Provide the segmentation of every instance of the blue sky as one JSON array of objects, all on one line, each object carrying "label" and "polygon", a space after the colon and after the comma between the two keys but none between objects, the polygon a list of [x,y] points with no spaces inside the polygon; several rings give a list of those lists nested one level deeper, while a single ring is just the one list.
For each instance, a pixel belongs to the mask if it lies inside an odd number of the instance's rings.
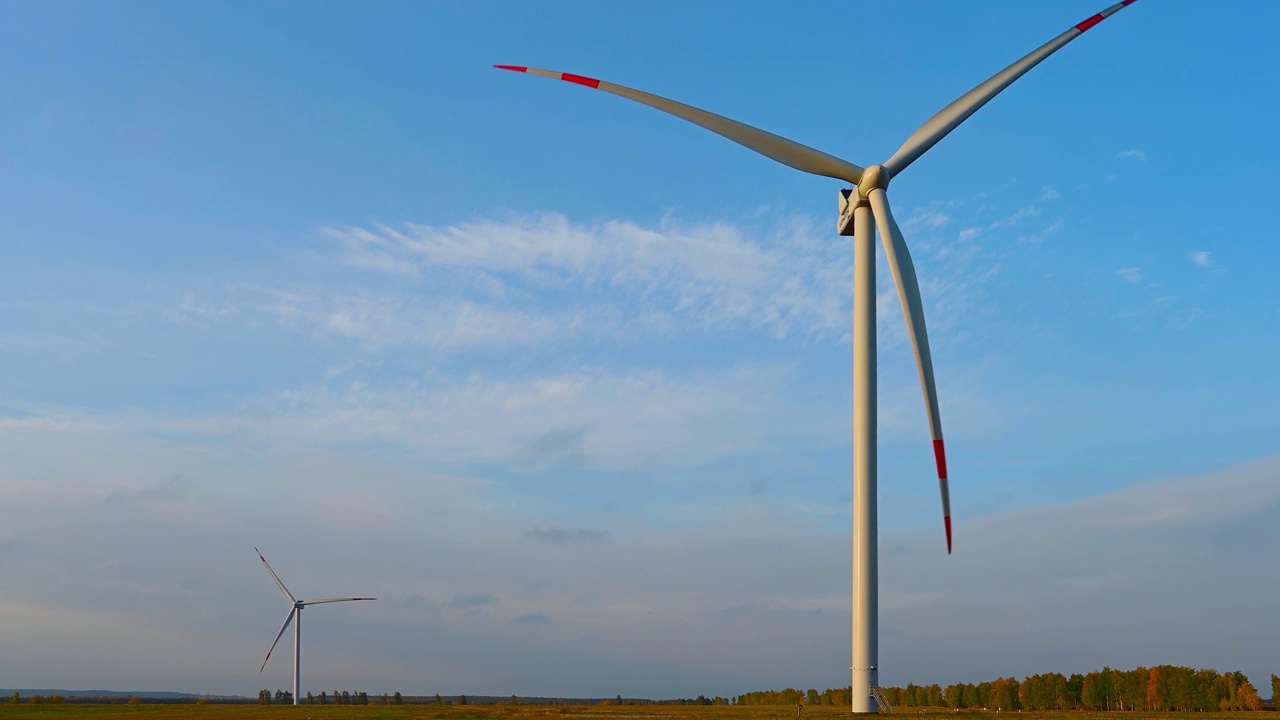
[{"label": "blue sky", "polygon": [[[306,678],[375,691],[667,696],[848,683],[851,252],[834,231],[838,182],[796,173],[661,113],[579,87],[494,71],[492,63],[524,64],[592,75],[701,106],[865,165],[885,160],[918,125],[967,89],[1101,7],[1078,1],[1020,6],[976,1],[857,4],[840,18],[829,5],[587,4],[7,4],[0,13],[0,501],[10,519],[0,531],[0,617],[0,643],[25,649],[0,665],[13,685],[242,692],[288,684],[288,663],[252,673],[285,611],[249,549],[259,544],[297,594],[378,594],[379,604],[309,614]],[[1108,20],[1031,72],[896,179],[889,193],[921,275],[950,456],[958,554],[945,557],[925,416],[894,290],[880,267],[883,682],[938,682],[1167,662],[1243,670],[1261,683],[1278,632],[1263,606],[1191,577],[1277,589],[1276,564],[1280,418],[1280,307],[1271,272],[1280,262],[1271,216],[1277,186],[1274,6],[1147,0]]]}]

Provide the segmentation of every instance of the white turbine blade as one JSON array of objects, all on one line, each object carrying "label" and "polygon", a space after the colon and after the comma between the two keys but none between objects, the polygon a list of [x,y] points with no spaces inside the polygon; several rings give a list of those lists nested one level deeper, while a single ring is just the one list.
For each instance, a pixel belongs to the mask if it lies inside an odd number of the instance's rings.
[{"label": "white turbine blade", "polygon": [[520,66],[494,65],[499,69],[531,74],[569,82],[611,93],[649,106],[676,116],[707,129],[776,161],[807,173],[844,180],[856,185],[863,174],[863,168],[841,159],[760,129],[684,104],[645,92],[583,76]]},{"label": "white turbine blade", "polygon": [[290,611],[282,627],[265,658],[260,673],[264,670],[266,665],[269,660],[274,649],[294,618],[297,611],[297,607],[293,607]]},{"label": "white turbine blade", "polygon": [[255,550],[280,589],[291,602],[296,602],[295,598],[294,598],[273,570],[259,549],[255,547]]},{"label": "white turbine blade", "polygon": [[1065,45],[1113,14],[1137,0],[1123,0],[1118,3],[1073,26],[1065,32],[1008,67],[961,97],[938,113],[914,133],[884,165],[893,178],[989,101],[1024,74]]},{"label": "white turbine blade", "polygon": [[906,243],[892,215],[884,189],[873,189],[868,198],[886,253],[886,258],[895,280],[907,327],[914,349],[929,419],[941,494],[948,551],[950,555],[952,544],[950,499],[943,437],[933,369],[918,281]]},{"label": "white turbine blade", "polygon": [[328,599],[323,599],[307,601],[303,601],[301,605],[305,606],[319,604],[339,602],[355,601],[376,600],[376,598],[326,598]]}]

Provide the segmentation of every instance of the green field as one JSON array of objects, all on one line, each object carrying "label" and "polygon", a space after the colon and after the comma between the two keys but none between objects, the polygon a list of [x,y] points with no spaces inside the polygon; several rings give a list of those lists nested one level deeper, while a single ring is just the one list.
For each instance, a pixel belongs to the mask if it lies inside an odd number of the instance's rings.
[{"label": "green field", "polygon": [[[372,720],[422,719],[427,720],[531,720],[556,716],[585,720],[788,720],[798,717],[795,706],[703,706],[653,705],[585,706],[490,705],[442,706],[435,705],[365,706],[196,705],[192,704],[95,705],[69,704],[17,705],[0,704],[0,720],[49,720],[65,718],[163,720],[353,720],[366,718]],[[1002,713],[1020,720],[1096,720],[1103,716],[1116,720],[1175,720],[1184,713],[1112,712],[1037,712]],[[993,712],[959,712],[938,708],[923,712],[911,707],[894,714],[902,716],[929,715],[960,719],[981,717],[990,720],[1002,717]],[[801,720],[832,720],[850,715],[847,709],[828,706],[811,706],[800,711]],[[1262,720],[1274,716],[1269,713],[1234,712],[1230,713],[1194,713],[1195,720]]]}]

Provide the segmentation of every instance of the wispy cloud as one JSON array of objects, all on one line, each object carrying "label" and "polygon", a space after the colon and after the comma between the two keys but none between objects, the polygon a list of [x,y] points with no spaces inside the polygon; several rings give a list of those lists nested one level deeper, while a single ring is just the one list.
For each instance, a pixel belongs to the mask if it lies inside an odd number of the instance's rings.
[{"label": "wispy cloud", "polygon": [[1209,269],[1215,269],[1218,265],[1211,259],[1210,252],[1206,251],[1195,251],[1188,254],[1195,265],[1202,268]]},{"label": "wispy cloud", "polygon": [[1119,159],[1136,160],[1134,161],[1145,162],[1147,159],[1147,155],[1144,151],[1137,149],[1128,149],[1117,153],[1116,157]]},{"label": "wispy cloud", "polygon": [[987,229],[992,230],[1015,226],[1027,219],[1039,216],[1042,212],[1040,208],[1035,206],[1025,206],[1017,210],[1010,216],[995,221],[990,224]]},{"label": "wispy cloud", "polygon": [[916,208],[907,220],[902,223],[903,233],[910,233],[923,230],[938,230],[950,224],[952,220],[951,216],[942,211],[938,204],[927,208]]},{"label": "wispy cloud", "polygon": [[461,593],[455,593],[446,604],[446,608],[466,610],[493,604],[498,602],[499,598],[493,595],[485,593],[477,593],[463,592]]},{"label": "wispy cloud", "polygon": [[[212,434],[253,432],[258,437],[290,438],[310,443],[390,441],[411,448],[428,448],[442,457],[477,460],[518,459],[524,464],[532,456],[543,464],[568,461],[586,468],[687,465],[767,447],[776,442],[830,442],[835,437],[810,402],[804,412],[783,393],[762,389],[791,387],[793,371],[784,367],[745,364],[679,376],[648,370],[619,372],[591,366],[555,374],[506,378],[474,373],[461,377],[443,375],[399,381],[357,379],[272,393],[248,402],[230,417],[191,421],[186,428]],[[778,417],[791,417],[790,427],[779,436]]]},{"label": "wispy cloud", "polygon": [[612,536],[608,531],[580,528],[568,528],[557,526],[543,528],[535,528],[528,530],[522,534],[523,538],[553,545],[591,544],[596,545],[611,542]]},{"label": "wispy cloud", "polygon": [[1063,219],[1060,218],[1049,225],[1044,227],[1037,232],[1030,235],[1020,237],[1019,242],[1024,243],[1037,244],[1041,243],[1048,237],[1061,231],[1065,223]]},{"label": "wispy cloud", "polygon": [[1060,199],[1062,196],[1060,192],[1053,188],[1045,185],[1041,190],[1040,196],[1042,200],[1050,201]]},{"label": "wispy cloud", "polygon": [[547,613],[541,612],[532,612],[514,616],[507,623],[514,625],[537,626],[547,626],[553,624],[553,619]]},{"label": "wispy cloud", "polygon": [[135,501],[144,502],[174,503],[185,500],[190,494],[192,484],[190,479],[180,474],[175,474],[157,483],[153,486],[135,490],[115,490],[106,497],[106,501],[115,503]]},{"label": "wispy cloud", "polygon": [[[583,301],[571,310],[581,322],[621,303],[642,302],[655,328],[683,326],[761,330],[782,338],[794,334],[822,337],[844,333],[850,269],[849,253],[800,222],[764,231],[758,240],[727,224],[683,225],[670,220],[650,229],[624,220],[577,225],[561,215],[545,214],[499,220],[485,219],[448,227],[415,225],[330,228],[324,232],[340,249],[338,260],[349,267],[380,270],[396,275],[414,277],[418,287],[449,287],[451,296],[469,299],[454,312],[485,312],[485,301],[531,300],[572,287]],[[366,312],[331,313],[327,329],[360,335],[388,323],[377,313],[371,321]],[[920,222],[931,227],[946,220],[937,212],[916,213]],[[661,315],[680,322],[662,322]]]},{"label": "wispy cloud", "polygon": [[1144,280],[1143,269],[1136,267],[1124,268],[1116,271],[1117,277],[1126,282],[1135,284],[1140,283]]}]

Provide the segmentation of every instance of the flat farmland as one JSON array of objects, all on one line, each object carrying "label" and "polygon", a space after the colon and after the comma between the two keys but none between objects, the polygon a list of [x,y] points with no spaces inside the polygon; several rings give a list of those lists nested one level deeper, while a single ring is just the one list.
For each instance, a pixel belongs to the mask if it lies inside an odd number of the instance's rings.
[{"label": "flat farmland", "polygon": [[[509,705],[416,705],[320,706],[152,704],[135,705],[113,704],[67,704],[17,705],[0,704],[0,720],[52,720],[56,719],[155,720],[378,720],[533,720],[551,717],[586,720],[788,720],[798,717],[795,706],[779,705],[750,706],[632,705],[613,706]],[[893,714],[901,716],[925,715],[992,720],[1010,715],[1019,720],[1099,720],[1103,716],[1117,720],[1176,720],[1185,713],[1110,712],[1025,712],[1001,713],[909,708]],[[1275,716],[1268,712],[1232,712],[1228,713],[1194,713],[1195,720],[1264,720]],[[799,718],[831,720],[850,716],[848,709],[829,706],[808,706],[801,711]]]}]

